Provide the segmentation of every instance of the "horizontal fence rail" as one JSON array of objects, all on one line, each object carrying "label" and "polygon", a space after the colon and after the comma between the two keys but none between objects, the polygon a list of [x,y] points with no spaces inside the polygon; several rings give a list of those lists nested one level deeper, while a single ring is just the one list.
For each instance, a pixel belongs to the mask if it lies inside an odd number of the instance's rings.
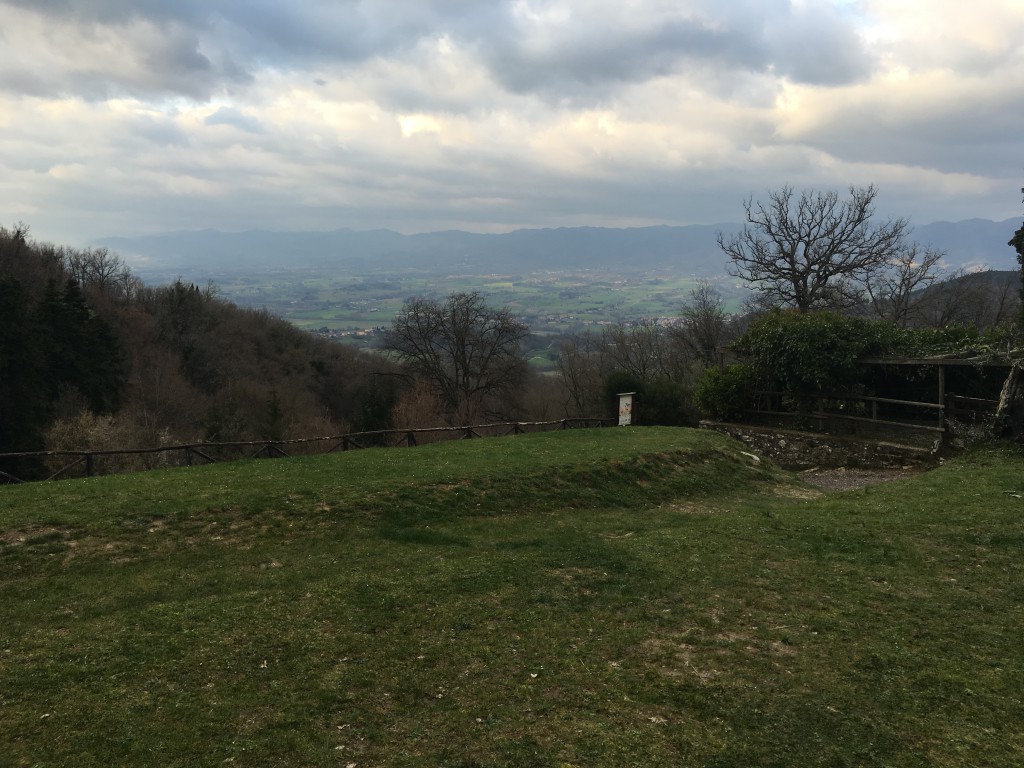
[{"label": "horizontal fence rail", "polygon": [[[580,419],[549,421],[521,422],[504,422],[458,427],[438,427],[380,430],[329,436],[275,440],[202,442],[143,448],[121,449],[0,453],[0,483],[10,484],[28,482],[1,468],[13,461],[37,461],[56,470],[38,480],[55,480],[71,476],[85,476],[194,465],[197,461],[204,464],[248,459],[288,457],[293,455],[355,450],[376,447],[408,447],[450,440],[492,437],[569,429],[607,427],[617,423],[615,419]],[[111,471],[110,461],[104,472],[104,459],[122,459],[119,465],[130,468]]]},{"label": "horizontal fence rail", "polygon": [[[809,418],[821,421],[839,421],[860,423],[911,431],[920,431],[944,434],[949,433],[951,422],[961,421],[974,423],[991,418],[996,412],[999,401],[948,394],[939,402],[917,401],[852,394],[820,394],[804,396],[778,391],[755,391],[756,407],[747,411],[747,414],[787,418]],[[902,416],[882,417],[879,406],[895,406],[902,409]],[[908,410],[934,413],[930,418],[911,419],[905,414]],[[780,404],[785,400],[801,402],[811,407],[784,409]]]}]

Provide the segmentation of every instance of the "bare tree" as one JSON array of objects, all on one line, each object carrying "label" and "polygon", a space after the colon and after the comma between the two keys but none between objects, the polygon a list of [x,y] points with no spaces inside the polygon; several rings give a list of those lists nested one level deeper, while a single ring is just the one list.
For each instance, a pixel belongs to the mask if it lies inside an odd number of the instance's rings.
[{"label": "bare tree", "polygon": [[940,328],[956,324],[971,324],[981,313],[985,299],[985,293],[982,286],[965,269],[960,268],[925,292],[917,304],[915,315],[917,323],[925,327]]},{"label": "bare tree", "polygon": [[914,309],[921,299],[923,291],[939,277],[939,264],[945,253],[913,243],[900,249],[887,266],[867,275],[864,284],[870,299],[871,307],[879,317],[904,328],[911,323]]},{"label": "bare tree", "polygon": [[528,368],[521,346],[529,330],[506,309],[497,310],[487,307],[480,293],[453,293],[441,302],[425,298],[410,299],[397,316],[385,336],[384,349],[394,354],[413,376],[429,382],[447,411],[457,420],[469,423],[478,418],[498,416],[522,386]]},{"label": "bare tree", "polygon": [[746,224],[741,232],[730,237],[719,233],[718,244],[731,261],[730,273],[744,280],[773,303],[806,312],[820,308],[842,309],[856,304],[861,299],[863,282],[868,275],[891,261],[900,250],[909,228],[906,218],[890,219],[879,225],[872,224],[876,188],[872,185],[860,188],[850,187],[848,199],[842,200],[836,191],[819,192],[805,191],[797,197],[789,185],[770,193],[767,203],[745,200]]},{"label": "bare tree", "polygon": [[969,272],[961,268],[943,280],[926,289],[916,301],[914,308],[914,324],[937,328],[955,324],[968,325],[984,328],[1012,321],[1019,312],[1019,279],[1016,274],[991,271]]},{"label": "bare tree", "polygon": [[118,255],[110,253],[107,248],[92,248],[83,250],[69,249],[61,249],[65,268],[81,286],[96,290],[102,294],[110,295],[125,300],[132,300],[141,287],[141,283],[132,273],[130,269]]},{"label": "bare tree", "polygon": [[713,365],[716,361],[717,350],[725,341],[727,333],[728,317],[724,309],[721,294],[706,280],[701,280],[696,287],[690,291],[690,299],[680,308],[681,325],[679,329],[683,341],[693,356],[706,367]]},{"label": "bare tree", "polygon": [[565,404],[566,415],[574,417],[600,417],[605,415],[603,379],[603,341],[600,336],[590,333],[581,333],[560,343],[557,364],[557,370],[566,395]]},{"label": "bare tree", "polygon": [[1022,284],[1019,273],[1012,273],[997,280],[991,290],[990,298],[986,305],[987,311],[987,316],[984,321],[986,326],[1011,323],[1018,319],[1021,309],[1021,302],[1020,297]]},{"label": "bare tree", "polygon": [[602,335],[604,358],[603,362],[608,372],[615,371],[626,373],[642,382],[649,382],[659,378],[680,381],[686,374],[686,359],[677,335],[670,333],[670,329],[651,319],[642,319],[631,324],[617,324],[606,328]]}]

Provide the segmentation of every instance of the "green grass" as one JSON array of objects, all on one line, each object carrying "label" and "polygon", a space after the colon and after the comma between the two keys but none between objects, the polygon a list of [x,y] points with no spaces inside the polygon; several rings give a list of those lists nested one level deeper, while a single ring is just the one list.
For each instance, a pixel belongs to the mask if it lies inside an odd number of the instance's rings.
[{"label": "green grass", "polygon": [[1018,451],[986,449],[909,481],[823,497],[710,432],[650,428],[565,432],[286,460],[263,461],[0,489],[0,766],[382,765],[395,766],[943,766],[1020,764],[1024,751],[1024,653],[1019,635],[1024,622],[1024,463]]}]

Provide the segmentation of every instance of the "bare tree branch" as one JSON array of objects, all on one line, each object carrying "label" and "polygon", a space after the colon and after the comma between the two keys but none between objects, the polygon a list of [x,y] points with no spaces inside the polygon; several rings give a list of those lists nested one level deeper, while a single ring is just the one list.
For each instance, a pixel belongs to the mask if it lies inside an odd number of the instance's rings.
[{"label": "bare tree branch", "polygon": [[923,290],[934,283],[939,277],[939,264],[944,256],[944,252],[922,247],[915,242],[900,249],[887,266],[866,277],[865,284],[873,309],[879,317],[905,328],[911,321],[915,307],[920,302]]},{"label": "bare tree branch", "polygon": [[680,329],[684,343],[693,355],[706,366],[712,366],[716,361],[716,351],[726,340],[728,321],[728,316],[724,310],[722,297],[707,280],[701,280],[696,288],[690,290],[690,299],[684,303],[680,310],[682,325]]},{"label": "bare tree branch", "polygon": [[747,223],[741,232],[731,237],[718,236],[718,244],[731,261],[730,274],[741,278],[774,303],[807,312],[817,308],[846,308],[860,301],[863,282],[867,276],[888,263],[901,248],[909,227],[906,218],[891,219],[879,225],[871,224],[877,190],[872,186],[858,188],[850,187],[848,199],[840,200],[838,193],[804,191],[797,197],[789,185],[770,193],[768,200],[755,203],[750,197],[744,204]]},{"label": "bare tree branch", "polygon": [[396,317],[385,337],[384,348],[394,354],[413,375],[430,383],[444,406],[454,418],[468,422],[480,416],[500,415],[494,410],[501,401],[507,402],[524,384],[527,364],[520,348],[529,330],[507,310],[495,310],[486,306],[481,295],[475,292],[450,294],[443,302],[422,298],[409,300]]}]

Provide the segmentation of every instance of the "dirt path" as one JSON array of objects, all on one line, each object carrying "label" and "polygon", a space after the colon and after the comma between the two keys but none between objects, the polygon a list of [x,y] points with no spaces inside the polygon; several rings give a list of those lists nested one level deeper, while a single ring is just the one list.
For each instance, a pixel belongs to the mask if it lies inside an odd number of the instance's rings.
[{"label": "dirt path", "polygon": [[824,470],[812,469],[799,473],[801,478],[809,484],[830,491],[855,490],[871,485],[902,479],[920,474],[925,470],[918,468],[888,469],[871,470],[867,469],[848,469],[841,468]]}]

